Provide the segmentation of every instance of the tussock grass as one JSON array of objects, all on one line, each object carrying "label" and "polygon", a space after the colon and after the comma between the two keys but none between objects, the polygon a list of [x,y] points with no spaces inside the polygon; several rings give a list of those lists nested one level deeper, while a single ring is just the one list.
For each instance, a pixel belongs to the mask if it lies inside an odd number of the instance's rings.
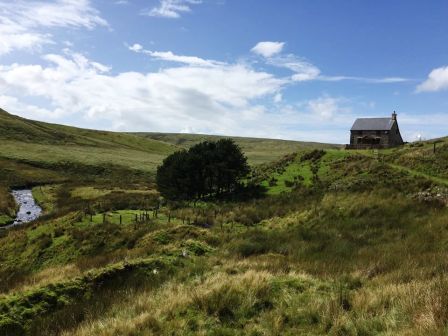
[{"label": "tussock grass", "polygon": [[[173,261],[166,259],[143,259],[129,262],[112,265],[105,268],[89,272],[82,276],[66,282],[52,284],[30,290],[20,294],[11,294],[0,299],[0,335],[7,335],[22,334],[26,332],[31,332],[34,334],[42,332],[40,324],[45,327],[45,317],[51,313],[62,309],[67,306],[71,306],[84,301],[88,301],[94,292],[122,284],[126,282],[138,281],[138,277],[147,277],[154,278],[153,282],[162,277],[162,274],[170,271]],[[57,324],[52,328],[58,329]]]}]

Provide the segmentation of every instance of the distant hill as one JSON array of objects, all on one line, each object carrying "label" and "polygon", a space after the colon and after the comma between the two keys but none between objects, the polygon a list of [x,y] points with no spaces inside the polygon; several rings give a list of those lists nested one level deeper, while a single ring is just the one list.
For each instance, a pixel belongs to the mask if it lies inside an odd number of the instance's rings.
[{"label": "distant hill", "polygon": [[251,164],[259,164],[273,161],[279,159],[285,155],[299,150],[308,149],[320,149],[341,148],[340,145],[329,144],[313,142],[307,142],[284,140],[274,139],[256,138],[224,136],[197,134],[163,133],[132,133],[148,139],[157,140],[184,148],[188,148],[202,141],[215,141],[221,138],[232,138],[243,150],[247,156]]},{"label": "distant hill", "polygon": [[[10,114],[0,108],[0,157],[17,160],[52,163],[63,161],[71,161],[94,165],[99,163],[103,164],[111,163],[145,171],[154,171],[157,165],[169,154],[179,149],[188,147],[205,140],[216,140],[225,136],[161,133],[128,133],[90,130],[67,126],[30,120]],[[313,148],[339,148],[339,146],[319,143],[255,138],[231,137],[240,145],[247,156],[251,164],[259,164],[274,161],[289,153],[302,149]]]},{"label": "distant hill", "polygon": [[5,110],[0,110],[0,158],[31,162],[49,165],[61,162],[73,162],[90,165],[107,164],[119,165],[134,169],[153,172],[158,164],[169,154],[177,150],[176,146],[163,142],[125,133],[90,130],[30,120],[9,114]]},{"label": "distant hill", "polygon": [[160,153],[171,153],[176,147],[156,140],[144,139],[131,134],[117,132],[101,131],[85,129],[30,120],[18,116],[12,115],[1,109],[0,110],[0,139],[53,145],[74,145],[104,147],[117,147]]}]

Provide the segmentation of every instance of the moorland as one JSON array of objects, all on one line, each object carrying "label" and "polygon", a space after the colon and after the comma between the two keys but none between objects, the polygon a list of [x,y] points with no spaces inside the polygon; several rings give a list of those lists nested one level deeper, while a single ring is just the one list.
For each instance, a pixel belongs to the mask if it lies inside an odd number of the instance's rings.
[{"label": "moorland", "polygon": [[37,221],[0,230],[0,335],[364,335],[444,335],[448,329],[448,138],[438,139],[436,150],[431,140],[378,151],[362,150],[348,151],[337,145],[263,139],[233,138],[248,158],[251,171],[245,182],[261,186],[263,192],[255,197],[170,203],[161,199],[155,183],[155,170],[167,155],[214,137],[202,135],[147,133],[122,133],[88,130],[27,120],[0,110],[0,227],[14,220],[17,207],[10,193],[13,188],[29,187],[45,213]]}]

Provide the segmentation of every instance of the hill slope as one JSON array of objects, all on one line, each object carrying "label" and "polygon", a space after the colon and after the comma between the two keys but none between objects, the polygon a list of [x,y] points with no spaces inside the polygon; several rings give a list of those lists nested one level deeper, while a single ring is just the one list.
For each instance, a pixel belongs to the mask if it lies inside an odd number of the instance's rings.
[{"label": "hill slope", "polygon": [[99,162],[123,165],[145,170],[153,170],[158,163],[167,155],[176,150],[175,146],[155,140],[141,138],[130,134],[89,130],[29,120],[9,114],[3,110],[0,110],[0,157],[12,159],[53,163],[64,161],[71,161],[92,164]]}]

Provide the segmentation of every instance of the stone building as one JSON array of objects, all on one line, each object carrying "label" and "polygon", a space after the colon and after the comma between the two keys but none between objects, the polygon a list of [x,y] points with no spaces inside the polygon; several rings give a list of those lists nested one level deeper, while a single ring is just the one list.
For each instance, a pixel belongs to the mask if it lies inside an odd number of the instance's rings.
[{"label": "stone building", "polygon": [[357,118],[353,125],[350,132],[350,144],[345,147],[351,149],[373,149],[388,148],[398,146],[404,143],[399,130],[397,119],[397,114],[394,112],[390,118]]}]

